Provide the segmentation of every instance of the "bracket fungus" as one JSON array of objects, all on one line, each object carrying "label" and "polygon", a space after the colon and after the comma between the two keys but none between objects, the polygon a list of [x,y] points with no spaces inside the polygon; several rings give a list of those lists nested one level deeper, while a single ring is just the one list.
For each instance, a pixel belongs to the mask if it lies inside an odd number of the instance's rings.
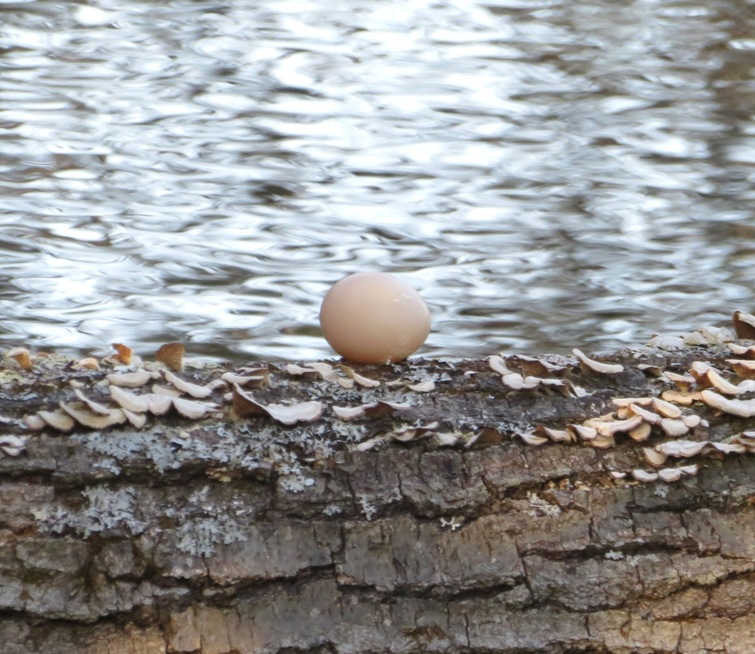
[{"label": "bracket fungus", "polygon": [[28,350],[22,347],[16,347],[6,352],[5,356],[13,360],[22,370],[28,371],[33,368],[33,364],[31,356]]},{"label": "bracket fungus", "polygon": [[316,420],[322,415],[323,409],[322,403],[315,401],[302,402],[289,405],[279,404],[261,404],[239,386],[234,383],[232,402],[234,413],[240,418],[258,415],[266,415],[285,425],[292,425],[298,422],[310,422]]},{"label": "bracket fungus", "polygon": [[17,456],[23,452],[26,448],[27,439],[26,438],[13,435],[0,435],[0,449],[6,456]]},{"label": "bracket fungus", "polygon": [[574,348],[572,351],[579,361],[581,369],[585,372],[592,372],[602,374],[613,375],[623,372],[624,368],[621,364],[608,364],[597,361],[586,356],[581,350]]}]

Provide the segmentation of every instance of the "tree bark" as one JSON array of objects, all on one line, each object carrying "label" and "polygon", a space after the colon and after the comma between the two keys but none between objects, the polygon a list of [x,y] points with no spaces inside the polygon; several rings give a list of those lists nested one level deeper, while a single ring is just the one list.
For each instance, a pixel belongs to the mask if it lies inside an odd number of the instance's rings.
[{"label": "tree bark", "polygon": [[[637,481],[657,472],[643,450],[673,440],[657,423],[647,441],[637,442],[622,431],[610,443],[583,439],[571,425],[621,411],[612,398],[657,397],[676,386],[658,374],[666,369],[684,374],[694,361],[706,361],[739,383],[726,360],[733,356],[723,345],[670,352],[648,349],[622,352],[600,359],[624,367],[614,375],[588,371],[573,357],[545,357],[554,369],[538,376],[561,381],[518,390],[486,361],[412,361],[387,367],[359,367],[356,372],[381,384],[373,387],[347,369],[317,374],[269,363],[266,385],[243,390],[261,405],[319,401],[323,415],[287,426],[266,413],[239,417],[251,409],[238,396],[234,405],[219,385],[208,399],[220,407],[197,421],[173,413],[150,417],[146,427],[29,431],[24,417],[75,400],[72,382],[91,399],[110,404],[105,370],[78,369],[62,357],[37,358],[29,372],[9,366],[1,371],[0,406],[3,434],[25,438],[25,452],[0,457],[0,650],[6,654],[308,653],[329,654],[647,652],[752,654],[755,650],[755,456],[716,449],[710,443],[746,443],[753,420],[715,411],[699,400],[680,408],[693,427],[675,439],[709,443],[692,457],[667,459],[661,469],[688,466],[678,481]],[[201,385],[219,377],[229,365],[186,369],[178,376]],[[513,357],[503,361],[512,372],[533,377],[539,364]],[[570,440],[555,443],[543,427],[566,431]],[[699,377],[692,392],[710,383]]]}]

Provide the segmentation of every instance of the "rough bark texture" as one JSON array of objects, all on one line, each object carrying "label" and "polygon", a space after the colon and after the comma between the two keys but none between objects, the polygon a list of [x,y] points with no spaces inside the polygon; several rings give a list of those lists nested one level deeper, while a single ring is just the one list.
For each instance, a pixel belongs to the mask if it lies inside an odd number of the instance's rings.
[{"label": "rough bark texture", "polygon": [[[656,428],[646,444],[617,434],[615,447],[596,448],[586,441],[528,446],[515,433],[530,433],[539,425],[560,428],[614,411],[613,396],[658,396],[672,385],[637,364],[684,372],[693,360],[707,360],[726,370],[726,348],[696,348],[674,353],[650,350],[620,353],[606,359],[625,364],[617,375],[582,374],[575,358],[550,358],[566,368],[553,374],[584,389],[563,393],[546,386],[514,392],[485,361],[416,361],[386,368],[360,368],[359,373],[382,382],[378,388],[345,388],[312,374],[292,375],[281,365],[269,365],[270,379],[266,387],[248,392],[261,402],[321,400],[325,413],[316,421],[285,426],[264,415],[238,419],[220,388],[212,395],[223,411],[197,422],[174,415],[152,418],[145,428],[28,432],[19,419],[72,396],[71,379],[80,381],[91,398],[106,401],[105,371],[77,371],[53,357],[29,372],[5,368],[0,389],[0,410],[5,434],[27,434],[26,452],[0,458],[0,650],[5,654],[310,653],[315,654],[600,652],[755,653],[755,456],[704,454],[678,463],[699,463],[699,472],[671,483],[617,479],[609,473],[649,468],[641,449],[669,439]],[[719,415],[697,402],[683,411],[707,419],[684,438],[719,442],[748,429],[751,420]],[[336,418],[332,406],[355,406],[378,399],[410,405],[404,408],[381,405],[369,415],[347,421]],[[180,374],[199,383],[218,377],[223,369],[201,368]],[[406,384],[434,380],[434,390],[413,392]]]}]

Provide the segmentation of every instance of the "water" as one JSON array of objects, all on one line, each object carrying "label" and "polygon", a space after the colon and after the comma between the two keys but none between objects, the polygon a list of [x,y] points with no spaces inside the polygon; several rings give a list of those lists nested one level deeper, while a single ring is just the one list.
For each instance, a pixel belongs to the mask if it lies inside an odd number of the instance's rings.
[{"label": "water", "polygon": [[612,0],[336,0],[196,1],[98,0],[90,3],[0,0],[0,344],[86,353],[118,340],[147,355],[161,343],[179,339],[194,356],[304,360],[331,355],[317,328],[319,302],[330,285],[349,272],[378,269],[398,273],[424,296],[434,314],[434,330],[423,353],[432,356],[481,356],[501,350],[562,352],[576,346],[594,351],[641,343],[655,332],[676,333],[726,321],[732,309],[753,310],[755,239],[755,3],[750,1]]}]

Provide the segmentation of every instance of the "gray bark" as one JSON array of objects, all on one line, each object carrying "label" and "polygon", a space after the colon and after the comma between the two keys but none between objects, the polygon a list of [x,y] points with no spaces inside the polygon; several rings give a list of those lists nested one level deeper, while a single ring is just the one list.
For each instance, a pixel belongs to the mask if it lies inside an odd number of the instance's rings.
[{"label": "gray bark", "polygon": [[[386,368],[360,367],[359,373],[382,382],[378,388],[344,387],[313,375],[296,376],[271,363],[266,387],[247,391],[262,403],[318,400],[325,406],[320,419],[286,426],[265,415],[238,418],[219,387],[211,397],[222,410],[196,422],[174,414],[152,417],[146,427],[27,431],[21,418],[73,398],[72,378],[95,400],[108,401],[103,371],[76,371],[59,359],[37,360],[33,371],[2,370],[0,398],[3,433],[27,436],[26,451],[0,460],[0,650],[6,654],[304,653],[357,654],[440,652],[489,653],[579,652],[750,653],[755,651],[755,456],[710,450],[666,465],[699,464],[699,472],[672,483],[634,481],[631,470],[651,470],[641,450],[670,439],[656,427],[646,444],[617,434],[615,447],[595,448],[587,441],[527,446],[516,433],[533,433],[538,425],[561,429],[616,410],[612,397],[658,396],[672,384],[638,367],[640,362],[683,373],[695,359],[726,368],[724,347],[670,353],[651,350],[624,352],[605,358],[626,367],[619,375],[583,373],[574,358],[549,359],[566,367],[553,375],[584,390],[548,387],[514,391],[483,361],[414,361]],[[707,419],[683,438],[721,442],[750,428],[752,420],[717,413],[698,402],[682,410]],[[332,406],[356,406],[380,399],[409,407],[380,406],[370,414],[346,422],[335,415]],[[203,367],[179,374],[199,384],[218,377],[225,368]],[[413,391],[405,383],[434,380],[433,391]]]}]

